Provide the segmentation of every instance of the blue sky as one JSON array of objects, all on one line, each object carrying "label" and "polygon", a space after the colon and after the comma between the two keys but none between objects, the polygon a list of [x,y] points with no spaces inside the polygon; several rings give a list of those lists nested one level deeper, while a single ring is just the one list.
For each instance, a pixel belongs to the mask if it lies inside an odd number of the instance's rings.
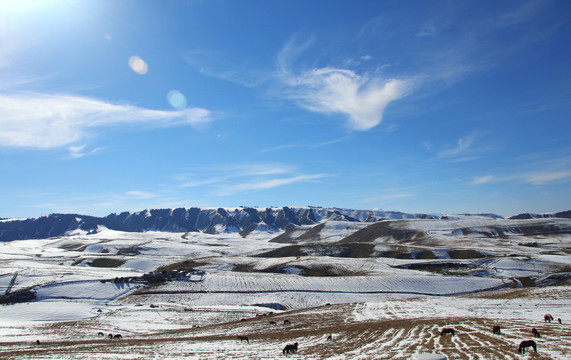
[{"label": "blue sky", "polygon": [[56,212],[104,215],[115,212],[171,207],[316,206],[436,213],[491,212],[507,216],[523,212],[551,212],[571,209],[571,1],[276,1],[272,0],[134,1],[43,1],[1,0],[0,13],[0,217],[34,217]]}]

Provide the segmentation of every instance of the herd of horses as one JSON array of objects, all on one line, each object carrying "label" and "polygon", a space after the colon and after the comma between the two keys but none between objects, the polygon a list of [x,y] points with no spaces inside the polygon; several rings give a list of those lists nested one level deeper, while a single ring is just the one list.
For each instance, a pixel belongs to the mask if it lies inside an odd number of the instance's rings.
[{"label": "herd of horses", "polygon": [[[525,340],[520,343],[518,348],[518,352],[525,355],[525,349],[531,347],[537,354],[537,343],[533,340]],[[443,328],[439,336],[444,336],[448,334],[454,336],[456,331],[452,328]],[[492,330],[493,334],[497,335],[501,335],[501,328],[499,325],[495,325]],[[544,314],[544,321],[550,323],[555,320],[551,314]],[[534,337],[540,338],[541,336],[539,332],[536,328],[532,328],[532,333]],[[563,322],[559,317],[558,319],[559,325]]]},{"label": "herd of horses", "polygon": [[[525,355],[525,349],[531,347],[537,354],[537,343],[533,340],[525,340],[520,343],[518,348],[518,352]],[[298,349],[299,344],[296,341],[295,343],[286,345],[282,351],[282,355],[296,354]],[[457,332],[452,328],[447,327],[442,329],[439,336],[444,336],[448,335],[455,336]],[[501,327],[498,325],[494,325],[492,329],[493,334],[497,335],[501,335]],[[553,315],[547,313],[544,317],[544,321],[549,322],[554,321]],[[536,328],[532,328],[532,334],[537,338],[541,337],[540,333]],[[245,341],[249,344],[249,338],[246,336],[239,336],[237,337],[241,342]],[[291,325],[291,321],[286,319],[283,322],[284,325]],[[334,339],[330,333],[326,341],[331,341]],[[270,326],[277,326],[277,323],[274,321],[270,321]],[[561,325],[562,321],[559,317],[558,321]]]},{"label": "herd of horses", "polygon": [[[525,349],[531,347],[537,354],[537,343],[533,340],[523,340],[518,347],[518,352],[525,355]],[[295,343],[286,345],[282,351],[283,355],[297,354],[299,344],[296,341]],[[456,331],[452,328],[443,328],[440,333],[440,336],[445,336],[449,334],[452,336],[456,336]],[[501,327],[498,325],[494,325],[492,329],[493,334],[497,335],[501,335]],[[122,339],[122,334],[110,334],[107,335],[108,338],[117,340]],[[545,314],[544,321],[550,323],[555,320],[551,314]],[[245,342],[249,344],[249,336],[238,336],[237,339],[241,342]],[[539,332],[536,328],[532,328],[532,334],[539,339],[541,336]],[[287,326],[291,325],[291,320],[285,319],[282,325]],[[334,339],[330,333],[326,341],[331,341]],[[277,325],[275,321],[270,321],[270,326],[275,326]],[[99,332],[98,337],[105,337],[104,332]],[[558,321],[561,325],[562,321],[559,317]],[[40,344],[39,339],[35,343]]]},{"label": "herd of horses", "polygon": [[[115,339],[117,340],[122,339],[122,335],[120,334],[115,334],[115,335],[110,333],[106,336],[110,339]],[[98,335],[100,337],[105,337],[105,334],[103,332],[99,332]]]}]

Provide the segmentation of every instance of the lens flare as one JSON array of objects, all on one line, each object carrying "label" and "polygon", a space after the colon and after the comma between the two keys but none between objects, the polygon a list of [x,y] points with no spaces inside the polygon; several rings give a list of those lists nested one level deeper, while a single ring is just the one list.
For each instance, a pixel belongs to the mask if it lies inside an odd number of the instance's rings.
[{"label": "lens flare", "polygon": [[186,98],[180,91],[176,90],[170,90],[167,95],[167,99],[170,104],[170,105],[179,110],[181,110],[185,108],[187,104],[187,102]]},{"label": "lens flare", "polygon": [[135,72],[140,75],[145,75],[148,71],[148,66],[146,62],[144,60],[137,56],[132,56],[129,60],[129,65],[131,69]]}]

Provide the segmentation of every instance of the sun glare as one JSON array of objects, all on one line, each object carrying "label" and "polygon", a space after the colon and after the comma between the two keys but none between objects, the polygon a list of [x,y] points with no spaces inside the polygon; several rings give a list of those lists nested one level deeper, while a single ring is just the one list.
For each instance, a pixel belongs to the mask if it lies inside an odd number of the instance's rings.
[{"label": "sun glare", "polygon": [[137,56],[132,56],[129,60],[129,65],[131,69],[135,72],[140,75],[145,75],[148,71],[148,66],[144,60]]},{"label": "sun glare", "polygon": [[44,0],[0,0],[0,14],[4,14],[14,12],[21,12],[25,11],[30,10],[37,7],[43,3],[48,3]]}]

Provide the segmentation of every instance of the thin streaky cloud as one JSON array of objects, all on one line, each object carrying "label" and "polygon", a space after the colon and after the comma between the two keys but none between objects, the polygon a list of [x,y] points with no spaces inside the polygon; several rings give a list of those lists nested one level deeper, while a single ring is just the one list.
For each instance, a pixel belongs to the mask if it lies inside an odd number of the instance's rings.
[{"label": "thin streaky cloud", "polygon": [[216,195],[221,196],[228,196],[247,191],[265,190],[301,182],[308,182],[330,176],[327,174],[313,174],[311,175],[300,175],[292,177],[284,178],[255,181],[222,187],[217,191]]},{"label": "thin streaky cloud", "polygon": [[497,183],[508,182],[514,182],[525,183],[533,185],[544,185],[561,181],[565,182],[571,180],[571,171],[538,171],[534,172],[531,172],[508,175],[495,175],[477,176],[469,183],[472,185],[477,185]]},{"label": "thin streaky cloud", "polygon": [[101,128],[116,125],[142,125],[154,127],[162,127],[176,125],[189,125],[197,127],[212,121],[209,111],[201,108],[192,108],[176,111],[151,110],[130,105],[118,105],[84,97],[64,95],[54,95],[34,93],[9,94],[0,94],[0,146],[40,148],[55,148],[75,143],[84,139],[90,135],[93,128]]},{"label": "thin streaky cloud", "polygon": [[561,180],[566,180],[571,177],[571,171],[558,171],[560,172],[536,173],[527,174],[524,176],[525,182],[536,185],[542,185],[548,183],[555,182]]},{"label": "thin streaky cloud", "polygon": [[276,151],[295,148],[304,148],[313,149],[330,145],[338,143],[345,141],[349,139],[349,137],[342,137],[344,138],[332,139],[334,140],[325,141],[315,144],[286,144],[260,150],[259,153],[263,153]]},{"label": "thin streaky cloud", "polygon": [[482,139],[487,132],[479,131],[474,131],[466,136],[458,139],[455,145],[448,146],[437,153],[438,158],[445,159],[452,162],[466,162],[476,160],[482,158],[483,154],[489,153],[497,149],[496,147],[488,145]]},{"label": "thin streaky cloud", "polygon": [[131,198],[140,199],[145,199],[154,198],[158,196],[157,194],[152,193],[143,191],[133,190],[134,191],[129,191],[125,193],[126,196]]},{"label": "thin streaky cloud", "polygon": [[79,146],[70,146],[68,149],[71,157],[76,159],[95,154],[101,150],[101,148],[95,148],[91,150],[87,151],[84,151],[87,145],[81,145]]},{"label": "thin streaky cloud", "polygon": [[210,51],[203,50],[199,51],[184,51],[182,55],[185,61],[190,65],[195,68],[201,73],[210,77],[216,78],[250,88],[254,88],[263,84],[272,78],[271,71],[260,70],[258,66],[243,64],[230,60],[231,56],[225,53],[217,53]]},{"label": "thin streaky cloud", "polygon": [[477,185],[484,184],[492,182],[494,182],[496,179],[497,178],[491,175],[487,175],[485,176],[479,176],[475,177],[473,181],[470,183],[473,185]]},{"label": "thin streaky cloud", "polygon": [[541,8],[545,5],[546,1],[529,1],[515,4],[521,4],[518,8],[510,12],[503,14],[496,22],[497,26],[509,26],[516,25],[529,20],[536,16],[540,13]]}]

